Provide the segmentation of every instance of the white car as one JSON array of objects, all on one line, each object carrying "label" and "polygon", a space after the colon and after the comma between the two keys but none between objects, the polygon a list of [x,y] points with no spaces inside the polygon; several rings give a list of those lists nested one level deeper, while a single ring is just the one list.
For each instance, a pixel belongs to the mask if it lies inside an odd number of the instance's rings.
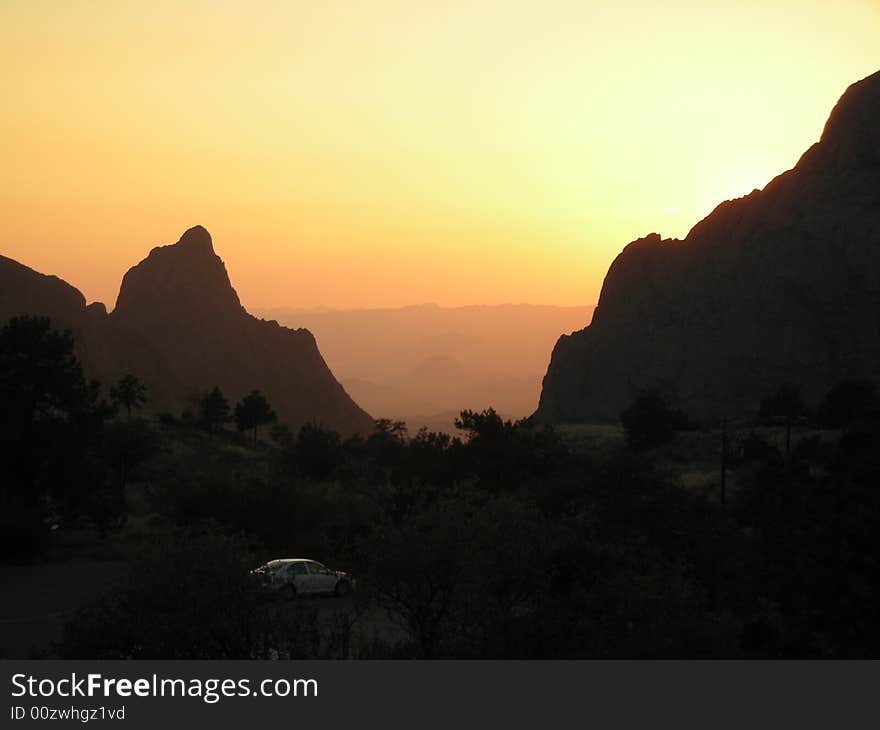
[{"label": "white car", "polygon": [[289,558],[273,560],[256,569],[254,573],[260,577],[266,588],[288,599],[304,595],[327,595],[346,596],[354,587],[354,581],[347,573],[329,570],[325,565],[309,559]]}]

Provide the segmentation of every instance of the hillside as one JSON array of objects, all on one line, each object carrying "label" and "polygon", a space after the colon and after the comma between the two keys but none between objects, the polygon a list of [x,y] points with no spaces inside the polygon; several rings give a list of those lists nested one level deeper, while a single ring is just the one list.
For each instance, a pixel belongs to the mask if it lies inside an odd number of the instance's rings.
[{"label": "hillside", "polygon": [[807,150],[795,167],[749,195],[720,205],[682,240],[666,239],[655,233],[630,243],[610,266],[591,325],[557,341],[544,382],[537,418],[551,422],[613,421],[640,390],[658,389],[666,392],[692,416],[705,419],[754,414],[759,398],[784,383],[797,384],[811,401],[843,379],[877,379],[880,374],[880,124],[880,71],[850,87],[833,110],[819,142]]},{"label": "hillside", "polygon": [[43,275],[13,260],[0,256],[0,320],[21,314],[49,316],[58,327],[70,329],[75,336],[77,352],[88,375],[106,384],[129,372],[138,376],[148,387],[150,410],[179,410],[192,407],[194,399],[217,384],[233,403],[254,388],[263,390],[282,422],[297,430],[305,421],[315,421],[346,434],[371,431],[373,419],[347,395],[323,360],[313,335],[307,329],[291,329],[253,317],[243,308],[207,231],[200,226],[187,230],[176,244],[156,248],[124,276],[115,310],[109,314],[102,303],[87,304],[80,291],[56,277]]}]

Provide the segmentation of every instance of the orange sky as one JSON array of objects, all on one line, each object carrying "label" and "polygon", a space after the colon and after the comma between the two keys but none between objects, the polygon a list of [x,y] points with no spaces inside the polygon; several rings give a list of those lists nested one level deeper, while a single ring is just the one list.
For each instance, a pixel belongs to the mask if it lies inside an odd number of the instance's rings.
[{"label": "orange sky", "polygon": [[443,304],[518,302],[574,304],[595,303],[607,265],[626,242],[652,231],[681,237],[720,200],[749,192],[790,166],[819,135],[830,108],[848,84],[880,69],[880,0],[739,0],[735,3],[542,0],[246,2],[4,0],[0,6],[0,81],[4,110],[0,118],[0,211],[4,229],[1,253],[66,280],[112,306],[122,274],[154,245],[174,242],[185,228],[198,223],[209,228],[245,306],[390,306],[430,300]]}]

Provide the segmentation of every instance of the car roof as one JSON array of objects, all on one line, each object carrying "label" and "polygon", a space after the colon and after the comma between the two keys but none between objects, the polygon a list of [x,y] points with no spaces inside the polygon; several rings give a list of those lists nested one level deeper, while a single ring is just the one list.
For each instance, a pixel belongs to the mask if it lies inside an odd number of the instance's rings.
[{"label": "car roof", "polygon": [[270,561],[265,565],[271,565],[288,563],[303,562],[319,562],[311,559],[299,558],[285,558],[283,559],[275,559]]}]

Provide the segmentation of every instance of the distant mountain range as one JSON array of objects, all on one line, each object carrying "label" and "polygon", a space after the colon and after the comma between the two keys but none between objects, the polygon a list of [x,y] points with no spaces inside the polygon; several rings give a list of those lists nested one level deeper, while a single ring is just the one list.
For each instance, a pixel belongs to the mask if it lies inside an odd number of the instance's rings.
[{"label": "distant mountain range", "polygon": [[794,168],[747,196],[720,205],[681,241],[652,234],[629,244],[610,266],[591,325],[557,341],[545,379],[537,417],[550,422],[614,420],[640,390],[663,390],[693,417],[705,419],[754,414],[760,398],[784,383],[800,386],[808,400],[816,400],[836,383],[848,379],[880,380],[880,71],[850,87],[833,110],[819,142],[808,149]]},{"label": "distant mountain range", "polygon": [[186,231],[177,243],[156,248],[124,276],[115,308],[109,315],[102,303],[87,305],[81,292],[57,277],[40,274],[11,259],[0,256],[0,322],[20,314],[49,316],[57,327],[70,329],[75,336],[77,352],[88,375],[108,385],[125,373],[133,373],[145,382],[149,390],[149,406],[153,411],[191,408],[200,395],[217,384],[233,403],[252,389],[262,389],[281,420],[295,430],[307,421],[315,421],[346,434],[371,432],[374,420],[351,399],[327,367],[310,332],[304,329],[290,329],[252,317],[241,305],[221,259],[215,254],[210,234],[199,225]]},{"label": "distant mountain range", "polygon": [[424,425],[434,430],[452,430],[455,416],[463,409],[493,407],[507,417],[522,418],[533,412],[538,401],[541,377],[548,364],[548,355],[559,333],[581,328],[590,320],[593,308],[516,304],[440,307],[432,303],[395,308],[359,309],[272,309],[254,310],[263,317],[308,327],[317,337],[326,360],[350,394],[375,416],[405,419],[412,430]]}]

